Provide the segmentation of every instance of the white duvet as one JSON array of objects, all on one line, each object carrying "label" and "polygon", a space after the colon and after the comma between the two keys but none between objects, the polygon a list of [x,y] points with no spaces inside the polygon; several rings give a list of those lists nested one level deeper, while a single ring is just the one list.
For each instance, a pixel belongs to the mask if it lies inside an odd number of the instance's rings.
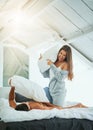
[{"label": "white duvet", "polygon": [[8,100],[3,98],[1,98],[0,101],[0,115],[1,119],[5,122],[11,122],[22,121],[33,120],[48,119],[55,117],[64,118],[71,118],[86,119],[93,120],[93,107],[87,108],[75,108],[60,110],[56,109],[48,110],[38,110],[34,109],[30,111],[26,112],[22,111],[17,111],[10,107],[8,103]]}]

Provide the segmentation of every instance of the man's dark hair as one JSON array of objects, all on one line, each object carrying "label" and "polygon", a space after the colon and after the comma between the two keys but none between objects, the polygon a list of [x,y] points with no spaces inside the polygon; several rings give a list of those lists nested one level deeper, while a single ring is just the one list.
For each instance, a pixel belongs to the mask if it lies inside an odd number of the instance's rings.
[{"label": "man's dark hair", "polygon": [[29,109],[27,105],[25,104],[20,104],[16,106],[15,110],[20,111],[29,111]]}]

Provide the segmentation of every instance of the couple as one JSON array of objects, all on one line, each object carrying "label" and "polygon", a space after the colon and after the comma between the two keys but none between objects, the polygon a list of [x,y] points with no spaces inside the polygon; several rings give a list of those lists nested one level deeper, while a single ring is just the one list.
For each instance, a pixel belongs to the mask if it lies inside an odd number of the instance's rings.
[{"label": "couple", "polygon": [[[52,98],[52,102],[51,103],[45,102],[38,102],[34,101],[28,102],[24,102],[18,105],[16,105],[16,103],[14,99],[15,99],[15,92],[14,94],[15,87],[13,86],[11,86],[11,89],[9,95],[9,102],[10,106],[17,110],[24,111],[28,111],[32,109],[36,109],[49,110],[55,108],[59,109],[64,109],[76,107],[76,108],[83,107],[87,107],[85,106],[84,105],[80,103],[76,105],[69,107],[65,107],[63,108],[63,105],[66,93],[65,85],[65,81],[64,81],[67,76],[69,80],[72,80],[73,78],[73,73],[72,56],[72,52],[70,47],[66,45],[64,45],[59,51],[57,55],[57,58],[55,62],[53,62],[49,59],[47,60],[47,64],[51,67],[48,70],[43,73],[42,73],[44,77],[48,77],[50,78],[49,89],[49,94],[50,94]],[[42,54],[39,59],[38,65],[39,64],[42,58]]]}]

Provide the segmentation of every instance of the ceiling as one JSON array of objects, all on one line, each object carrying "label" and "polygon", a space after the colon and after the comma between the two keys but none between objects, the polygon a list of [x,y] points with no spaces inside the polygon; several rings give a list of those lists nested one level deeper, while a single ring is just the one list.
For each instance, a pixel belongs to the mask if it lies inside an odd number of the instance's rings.
[{"label": "ceiling", "polygon": [[25,47],[26,49],[37,46],[38,45],[42,43],[49,42],[61,41],[72,46],[73,50],[88,63],[93,66],[93,0],[0,0],[0,44],[3,45],[16,45]]}]

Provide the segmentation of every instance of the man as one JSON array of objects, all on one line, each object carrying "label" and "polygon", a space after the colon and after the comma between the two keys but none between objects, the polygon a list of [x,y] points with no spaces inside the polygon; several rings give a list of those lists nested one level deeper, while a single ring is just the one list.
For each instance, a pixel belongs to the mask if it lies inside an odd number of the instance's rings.
[{"label": "man", "polygon": [[34,101],[24,102],[17,105],[15,101],[15,94],[14,90],[15,92],[15,87],[13,86],[11,86],[11,89],[9,95],[9,105],[15,109],[15,110],[22,111],[28,111],[34,109],[49,110],[53,109],[54,108],[61,109],[59,110],[63,109],[77,107],[87,107],[85,106],[80,103],[74,106],[62,108],[62,107],[55,105],[52,104],[48,102],[40,102]]}]

